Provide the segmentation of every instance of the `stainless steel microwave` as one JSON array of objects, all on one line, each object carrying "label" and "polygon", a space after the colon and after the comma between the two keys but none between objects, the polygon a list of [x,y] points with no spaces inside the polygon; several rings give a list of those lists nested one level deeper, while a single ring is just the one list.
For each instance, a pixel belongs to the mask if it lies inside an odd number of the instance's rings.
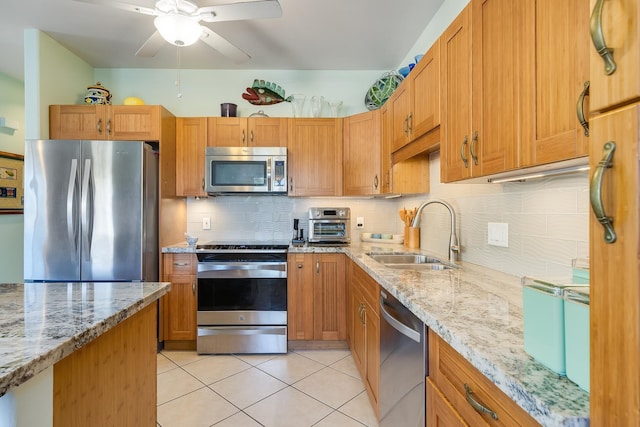
[{"label": "stainless steel microwave", "polygon": [[287,147],[207,147],[206,152],[206,160],[205,191],[210,194],[256,193],[263,194],[287,194]]}]

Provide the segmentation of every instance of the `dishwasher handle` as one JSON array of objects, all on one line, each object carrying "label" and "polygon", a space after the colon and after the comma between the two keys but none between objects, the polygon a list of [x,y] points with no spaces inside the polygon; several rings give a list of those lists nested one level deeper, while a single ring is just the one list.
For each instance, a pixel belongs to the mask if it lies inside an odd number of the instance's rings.
[{"label": "dishwasher handle", "polygon": [[387,322],[391,326],[399,332],[405,336],[418,343],[422,342],[421,341],[421,332],[414,329],[397,318],[385,308],[387,307],[394,307],[386,302],[385,298],[381,294],[380,299],[380,311],[383,317]]}]

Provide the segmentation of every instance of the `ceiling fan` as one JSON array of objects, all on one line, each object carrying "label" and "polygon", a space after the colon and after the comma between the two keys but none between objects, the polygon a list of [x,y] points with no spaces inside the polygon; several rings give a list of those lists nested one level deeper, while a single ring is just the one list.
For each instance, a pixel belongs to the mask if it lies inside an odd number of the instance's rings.
[{"label": "ceiling fan", "polygon": [[136,53],[137,56],[148,57],[154,57],[166,41],[177,46],[189,46],[200,40],[238,63],[244,62],[250,59],[249,55],[206,26],[200,24],[200,21],[209,23],[282,17],[282,10],[278,0],[266,0],[246,1],[213,5],[216,1],[206,0],[199,1],[203,5],[199,7],[196,3],[186,0],[156,0],[153,8],[131,4],[119,1],[103,0],[75,0],[80,2],[103,5],[138,13],[155,16],[154,24],[157,30],[142,46]]}]

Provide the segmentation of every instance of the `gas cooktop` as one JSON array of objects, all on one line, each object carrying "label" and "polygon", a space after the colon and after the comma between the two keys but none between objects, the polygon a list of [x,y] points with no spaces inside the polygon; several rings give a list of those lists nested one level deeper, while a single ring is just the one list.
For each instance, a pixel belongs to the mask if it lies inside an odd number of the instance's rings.
[{"label": "gas cooktop", "polygon": [[271,252],[286,252],[289,246],[288,242],[279,241],[275,242],[264,241],[266,242],[235,243],[229,242],[211,242],[200,244],[196,246],[196,251],[201,252],[246,252],[250,251]]}]

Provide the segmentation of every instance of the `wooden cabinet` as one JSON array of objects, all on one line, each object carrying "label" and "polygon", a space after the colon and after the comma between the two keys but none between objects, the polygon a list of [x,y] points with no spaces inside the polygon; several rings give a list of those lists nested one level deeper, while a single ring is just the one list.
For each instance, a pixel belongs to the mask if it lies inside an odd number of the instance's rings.
[{"label": "wooden cabinet", "polygon": [[393,124],[392,110],[387,102],[380,108],[381,134],[381,157],[380,161],[381,167],[381,194],[388,194],[392,192],[393,186],[392,178],[393,174],[391,152]]},{"label": "wooden cabinet", "polygon": [[166,110],[159,106],[88,105],[51,105],[49,109],[49,131],[51,139],[82,139],[105,140],[129,140],[156,141],[160,139],[161,131],[161,118]]},{"label": "wooden cabinet", "polygon": [[288,195],[293,196],[342,196],[342,119],[295,118],[289,120],[288,161],[289,185]]},{"label": "wooden cabinet", "polygon": [[[171,282],[171,290],[164,298],[163,311],[165,348],[172,348],[172,343],[167,341],[181,341],[175,346],[184,348],[195,347],[195,341],[197,337],[197,324],[196,320],[197,306],[197,260],[195,254],[164,254],[164,273],[163,280]],[[183,343],[186,341],[191,343]]]},{"label": "wooden cabinet", "polygon": [[[427,381],[427,400],[436,407],[429,406],[427,412],[427,427],[443,425],[497,426],[540,426],[537,422],[519,406],[500,390],[488,379],[435,333],[429,330],[429,377]],[[483,412],[473,407],[470,401],[475,401],[477,407],[483,406],[488,410]],[[439,424],[438,420],[453,420],[451,424]],[[436,413],[430,415],[431,410]]]},{"label": "wooden cabinet", "polygon": [[208,194],[204,191],[205,175],[205,153],[207,141],[207,119],[203,117],[198,118],[176,118],[176,192],[178,196],[187,197],[198,197],[205,196]]},{"label": "wooden cabinet", "polygon": [[379,284],[373,279],[361,268],[353,262],[349,262],[349,298],[348,309],[350,346],[355,363],[358,368],[376,415],[379,414],[378,400],[379,392],[380,350],[380,320],[378,298],[379,300]]},{"label": "wooden cabinet", "polygon": [[344,188],[343,195],[347,196],[368,195],[382,194],[384,176],[381,166],[382,149],[381,128],[381,113],[379,109],[343,118],[343,170]]},{"label": "wooden cabinet", "polygon": [[341,254],[288,254],[288,340],[346,341],[346,313],[345,256]]},{"label": "wooden cabinet", "polygon": [[396,151],[431,130],[440,125],[440,41],[437,40],[418,63],[388,101],[393,106],[393,136],[392,151]]},{"label": "wooden cabinet", "polygon": [[[591,118],[590,163],[592,177],[597,171],[603,173],[603,184],[601,188],[605,215],[612,218],[616,239],[613,243],[605,241],[603,227],[593,214],[590,219],[590,322],[591,327],[590,408],[592,425],[640,425],[640,391],[637,386],[640,375],[638,360],[640,356],[640,273],[638,269],[638,254],[640,250],[640,204],[638,200],[640,177],[638,162],[638,142],[640,138],[640,104],[633,104],[624,108]],[[605,145],[609,142],[615,143],[611,167],[600,170],[599,162],[605,159]],[[610,286],[615,283],[615,290]]]},{"label": "wooden cabinet", "polygon": [[442,154],[442,181],[447,182],[470,177],[488,175],[514,169],[519,166],[519,148],[522,143],[533,138],[534,113],[533,108],[535,82],[533,68],[535,29],[535,1],[512,2],[507,0],[472,0],[470,5],[457,17],[442,36],[442,72],[443,114],[445,118],[441,126]]},{"label": "wooden cabinet", "polygon": [[594,22],[599,29],[608,48],[614,51],[610,54],[616,68],[605,69],[605,63],[594,47],[593,43],[589,42],[590,54],[590,77],[591,87],[589,104],[592,112],[600,112],[640,100],[640,6],[636,0],[616,0],[602,1],[590,0],[592,15],[597,15],[596,5],[601,6],[601,19]]},{"label": "wooden cabinet", "polygon": [[208,117],[208,146],[231,147],[253,146],[254,147],[286,147],[288,137],[287,118],[276,118],[254,117],[245,118],[231,117]]},{"label": "wooden cabinet", "polygon": [[588,120],[589,102],[588,89],[589,77],[589,8],[587,2],[580,0],[569,0],[559,3],[552,0],[537,0],[535,14],[536,39],[535,56],[535,137],[531,139],[524,139],[520,152],[520,166],[525,167],[581,157],[588,155],[588,136],[579,121],[577,107],[584,113],[584,117]]}]

